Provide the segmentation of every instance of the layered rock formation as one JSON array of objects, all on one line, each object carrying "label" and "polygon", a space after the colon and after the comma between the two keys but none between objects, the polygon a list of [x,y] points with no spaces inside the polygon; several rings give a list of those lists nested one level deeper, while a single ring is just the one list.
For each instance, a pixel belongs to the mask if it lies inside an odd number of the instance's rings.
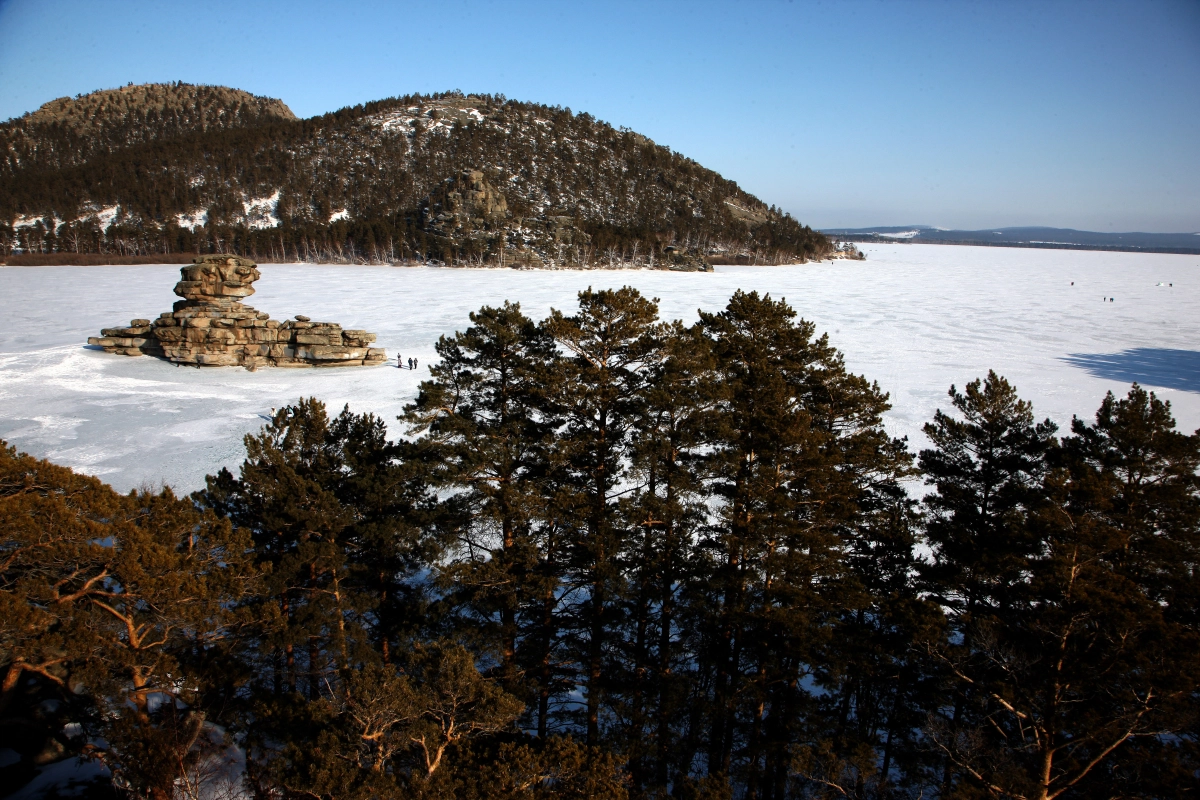
[{"label": "layered rock formation", "polygon": [[448,180],[434,189],[427,200],[425,208],[426,228],[432,233],[450,237],[459,232],[471,232],[502,223],[508,215],[507,201],[502,193],[485,180],[484,172],[477,170],[464,170],[457,178]]},{"label": "layered rock formation", "polygon": [[385,350],[369,346],[377,337],[363,330],[343,329],[336,323],[314,322],[304,316],[281,322],[240,302],[255,292],[251,284],[261,276],[254,262],[244,258],[212,255],[197,257],[193,264],[183,267],[174,292],[184,299],[175,303],[172,312],[164,312],[156,320],[133,319],[128,327],[103,328],[99,337],[90,337],[87,343],[103,347],[106,352],[132,356],[151,355],[179,364],[202,366],[241,366],[253,370],[260,366],[297,367],[320,366],[367,366],[381,364],[386,360]]}]

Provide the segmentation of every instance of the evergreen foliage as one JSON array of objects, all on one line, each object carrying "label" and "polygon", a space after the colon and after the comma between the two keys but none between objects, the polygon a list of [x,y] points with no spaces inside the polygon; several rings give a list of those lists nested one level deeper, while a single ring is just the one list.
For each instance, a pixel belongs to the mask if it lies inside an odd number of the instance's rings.
[{"label": "evergreen foliage", "polygon": [[[531,321],[515,303],[478,310],[465,330],[438,341],[439,361],[404,414],[405,436],[389,440],[383,420],[301,399],[245,440],[246,458],[237,475],[223,469],[187,502],[166,491],[119,496],[95,480],[3,448],[0,457],[0,744],[22,755],[0,775],[7,786],[26,782],[37,765],[75,753],[101,759],[114,775],[109,790],[133,797],[215,796],[222,752],[245,754],[245,792],[272,798],[957,798],[1189,797],[1197,791],[1198,581],[1200,551],[1200,435],[1177,432],[1168,405],[1136,385],[1063,436],[995,373],[969,383],[927,427],[930,446],[915,457],[882,427],[888,397],[865,378],[848,373],[839,353],[783,301],[742,291],[692,326],[659,321],[656,301],[628,289],[580,292],[578,309]],[[930,490],[918,501],[906,485],[921,476]]]}]

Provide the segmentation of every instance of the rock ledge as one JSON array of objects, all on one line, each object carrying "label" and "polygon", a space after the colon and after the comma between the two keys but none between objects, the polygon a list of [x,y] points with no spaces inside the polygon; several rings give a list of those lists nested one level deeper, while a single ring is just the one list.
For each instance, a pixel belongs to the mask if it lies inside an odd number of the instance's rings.
[{"label": "rock ledge", "polygon": [[377,336],[364,330],[342,329],[339,324],[313,321],[298,314],[295,320],[278,321],[240,302],[255,292],[251,284],[262,276],[253,260],[223,255],[198,256],[191,265],[181,268],[181,278],[173,291],[184,299],[175,303],[172,311],[162,313],[156,320],[132,319],[129,326],[102,329],[100,337],[89,337],[88,344],[102,347],[106,352],[131,356],[151,355],[179,364],[202,366],[241,366],[253,371],[261,366],[294,367],[369,366],[385,363],[386,350],[369,346]]}]

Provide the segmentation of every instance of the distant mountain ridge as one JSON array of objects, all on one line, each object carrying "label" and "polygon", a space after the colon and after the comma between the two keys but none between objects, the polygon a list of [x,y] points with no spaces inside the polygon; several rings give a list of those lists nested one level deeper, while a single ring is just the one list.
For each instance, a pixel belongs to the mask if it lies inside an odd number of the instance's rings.
[{"label": "distant mountain ridge", "polygon": [[675,269],[708,269],[711,263],[787,263],[838,255],[828,238],[746,192],[731,181],[641,135],[566,109],[456,92],[398,97],[343,109],[311,119],[296,119],[284,103],[227,88],[167,84],[129,87],[48,103],[36,112],[0,125],[0,246],[23,252],[234,252],[262,260],[407,261],[542,267],[642,266]]},{"label": "distant mountain ridge", "polygon": [[905,241],[918,243],[955,244],[1066,249],[1092,249],[1192,254],[1200,252],[1200,233],[1156,233],[1134,232],[1108,233],[1038,226],[1016,227],[975,230],[952,230],[923,225],[907,226],[887,226],[870,228],[824,228],[822,232],[835,238],[858,242],[886,242]]}]

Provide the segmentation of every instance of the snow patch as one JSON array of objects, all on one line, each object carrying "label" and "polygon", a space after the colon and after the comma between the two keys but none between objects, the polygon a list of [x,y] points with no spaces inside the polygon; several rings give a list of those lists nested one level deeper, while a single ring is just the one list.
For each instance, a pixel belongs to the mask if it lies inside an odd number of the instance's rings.
[{"label": "snow patch", "polygon": [[[45,225],[45,217],[38,215],[19,215],[12,224],[13,231],[23,228],[33,227],[39,223]],[[64,224],[64,220],[56,216],[53,219],[55,233]]]},{"label": "snow patch", "polygon": [[395,131],[402,128],[404,133],[408,133],[415,118],[417,109],[413,108],[402,111],[389,112],[368,118],[372,122],[379,125],[383,131],[388,132]]},{"label": "snow patch", "polygon": [[[463,116],[472,122],[480,123],[485,120],[484,114],[472,107],[462,108],[443,106],[435,104],[424,108],[416,106],[394,111],[385,112],[367,117],[367,122],[379,126],[382,131],[399,133],[409,136],[413,135],[418,119],[423,123],[426,131],[447,134],[453,129],[455,122]],[[439,112],[439,118],[434,118],[434,111]]]},{"label": "snow patch", "polygon": [[278,227],[281,223],[276,212],[281,193],[277,188],[272,195],[264,197],[247,199],[243,203],[247,228],[256,229],[264,229]]},{"label": "snow patch", "polygon": [[330,216],[328,220],[330,224],[340,220],[346,220],[350,219],[350,215],[347,209],[343,209],[333,212]]},{"label": "snow patch", "polygon": [[910,230],[912,231],[907,231],[892,233],[880,233],[876,235],[886,238],[899,239],[911,239],[920,235],[920,230]]},{"label": "snow patch", "polygon": [[105,206],[89,216],[96,221],[101,230],[107,232],[119,214],[120,209],[119,205]]},{"label": "snow patch", "polygon": [[179,227],[188,229],[194,232],[196,228],[206,226],[208,219],[208,209],[199,209],[188,213],[176,215],[176,221]]}]

